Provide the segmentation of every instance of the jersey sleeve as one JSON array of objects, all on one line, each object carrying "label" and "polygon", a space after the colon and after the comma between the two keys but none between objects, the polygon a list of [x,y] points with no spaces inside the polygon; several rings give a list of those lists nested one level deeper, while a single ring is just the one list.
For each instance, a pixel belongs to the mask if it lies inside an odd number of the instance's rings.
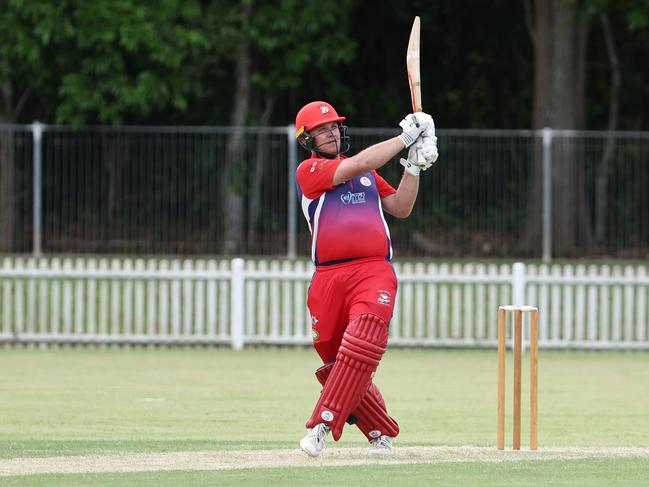
[{"label": "jersey sleeve", "polygon": [[331,190],[335,187],[333,184],[333,177],[336,170],[341,162],[341,160],[321,158],[312,158],[304,161],[297,169],[297,180],[304,195],[310,199],[315,199],[327,191]]},{"label": "jersey sleeve", "polygon": [[373,169],[373,174],[375,179],[380,198],[385,198],[383,197],[389,196],[396,193],[396,190],[384,179]]}]

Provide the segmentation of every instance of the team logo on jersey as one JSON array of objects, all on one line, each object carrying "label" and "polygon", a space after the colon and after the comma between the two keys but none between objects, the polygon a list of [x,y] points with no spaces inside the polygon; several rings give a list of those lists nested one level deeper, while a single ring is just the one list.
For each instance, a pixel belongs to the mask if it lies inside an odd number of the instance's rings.
[{"label": "team logo on jersey", "polygon": [[311,173],[315,172],[315,170],[320,168],[324,166],[327,162],[328,160],[326,159],[322,159],[324,160],[316,160],[313,162],[312,162],[310,170]]},{"label": "team logo on jersey", "polygon": [[324,105],[322,105],[320,106],[321,114],[324,114],[329,113],[329,109],[328,106]]},{"label": "team logo on jersey", "polygon": [[378,293],[378,298],[377,300],[378,304],[386,305],[390,305],[391,301],[391,296],[389,292],[385,290],[379,290]]},{"label": "team logo on jersey", "polygon": [[365,192],[355,193],[348,192],[341,195],[341,200],[344,205],[355,204],[360,204],[365,203]]},{"label": "team logo on jersey", "polygon": [[360,179],[361,184],[367,187],[371,186],[371,181],[368,177],[364,176]]},{"label": "team logo on jersey", "polygon": [[312,338],[313,342],[317,342],[317,341],[319,338],[319,334],[317,330],[313,329],[312,330]]}]

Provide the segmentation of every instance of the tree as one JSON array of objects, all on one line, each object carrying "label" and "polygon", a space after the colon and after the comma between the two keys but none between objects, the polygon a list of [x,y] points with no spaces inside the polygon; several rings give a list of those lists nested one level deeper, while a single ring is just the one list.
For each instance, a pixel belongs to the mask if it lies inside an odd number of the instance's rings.
[{"label": "tree", "polygon": [[[303,3],[296,0],[279,0],[257,4],[250,0],[242,0],[238,4],[239,15],[232,18],[239,35],[236,45],[234,62],[235,86],[229,125],[236,127],[247,125],[251,118],[250,109],[253,97],[263,100],[263,122],[270,119],[278,91],[286,92],[298,87],[306,71],[310,69],[325,70],[334,65],[350,59],[353,53],[353,43],[348,39],[345,27],[345,9],[350,2],[328,1]],[[228,137],[221,187],[222,207],[224,211],[223,250],[225,254],[241,253],[244,241],[245,213],[244,200],[247,194],[249,198],[248,215],[248,228],[254,231],[260,208],[258,199],[264,172],[263,145],[266,141],[262,139],[257,142],[262,145],[254,158],[246,154],[242,131],[236,131]],[[332,44],[348,45],[348,50],[330,49]],[[248,193],[248,184],[252,185]],[[249,242],[254,238],[249,235]]]},{"label": "tree", "polygon": [[[604,243],[606,230],[608,207],[608,179],[610,162],[615,149],[615,138],[608,134],[602,155],[596,169],[595,194],[595,210],[594,214],[595,226],[595,240],[600,245]],[[618,128],[619,98],[621,79],[619,61],[612,32],[610,27],[609,16],[601,11],[598,16],[601,23],[611,70],[611,76],[609,104],[608,130],[610,134]]]},{"label": "tree", "polygon": [[[592,7],[598,11],[598,17],[602,28],[602,32],[610,70],[609,100],[607,130],[611,133],[619,128],[620,96],[622,83],[621,66],[616,39],[616,35],[611,24],[610,16],[618,13],[624,19],[627,32],[631,33],[640,32],[649,28],[649,1],[637,2],[616,2],[612,6],[608,0],[591,0]],[[594,220],[595,224],[595,237],[598,244],[604,244],[608,219],[608,181],[610,174],[611,161],[615,150],[616,139],[609,135],[606,139],[604,149],[596,167]],[[621,32],[617,35],[625,33]]]},{"label": "tree", "polygon": [[[396,0],[299,2],[295,0],[98,0],[91,2],[80,0],[0,0],[0,123],[40,121],[85,124],[287,125],[304,102],[322,96],[341,108],[352,126],[394,126],[409,106],[403,54],[413,15],[422,15],[422,73],[425,109],[434,115],[439,127],[541,127],[642,129],[647,126],[648,99],[645,95],[649,64],[638,62],[646,55],[649,2],[626,0],[539,0],[476,2],[472,0],[403,3]],[[221,176],[217,194],[223,205],[210,205],[218,215],[219,240],[230,253],[252,251],[264,224],[260,196],[272,146],[264,135],[258,137],[254,150],[244,145],[240,130],[228,139],[227,156],[209,161]],[[577,146],[557,141],[555,186],[561,193],[556,202],[555,247],[568,255],[590,242],[591,224],[600,242],[607,227],[606,183],[616,164],[611,138],[599,161],[598,194],[588,209],[579,180],[584,163]],[[13,162],[13,137],[0,130],[0,249],[10,249],[13,241],[14,183],[23,176]],[[102,169],[107,173],[109,214],[119,215],[118,165],[125,161],[112,147],[102,151]],[[525,243],[537,254],[540,231],[540,160],[534,160],[534,184]],[[522,42],[526,34],[522,14],[525,5],[529,9],[530,32],[545,42],[534,41],[535,67],[531,65],[532,44]],[[533,67],[538,71],[532,94]],[[625,114],[616,120],[610,117],[615,112]],[[247,225],[247,247],[242,238]],[[530,116],[533,94],[535,115]]]},{"label": "tree", "polygon": [[201,90],[197,62],[207,47],[207,40],[200,26],[201,6],[196,0],[167,0],[163,2],[142,2],[135,0],[105,0],[90,2],[77,0],[67,19],[77,25],[67,51],[62,52],[63,62],[78,62],[77,66],[70,66],[62,76],[59,90],[61,101],[57,110],[57,120],[77,124],[96,121],[114,124],[121,123],[126,115],[137,113],[140,117],[169,106],[181,111],[187,108],[188,99]]},{"label": "tree", "polygon": [[[537,0],[534,4],[533,22],[534,28],[532,35],[535,64],[532,127],[538,129],[549,127],[556,129],[583,129],[585,125],[584,101],[586,76],[586,57],[589,22],[592,14],[586,10],[582,16],[575,2],[560,0]],[[592,238],[591,224],[584,191],[583,159],[573,138],[555,140],[552,156],[552,223],[552,244],[555,254],[563,256],[575,256],[580,245],[590,245]],[[536,140],[533,160],[532,181],[524,243],[525,247],[538,253],[541,241],[542,154],[540,141]]]},{"label": "tree", "polygon": [[[162,2],[142,2],[135,0],[64,0],[59,2],[4,0],[0,20],[0,85],[2,89],[2,102],[0,106],[0,123],[15,123],[28,100],[35,96],[54,105],[52,117],[55,121],[77,125],[95,122],[119,124],[127,117],[142,117],[169,106],[179,110],[186,109],[189,97],[200,91],[201,87],[197,73],[198,60],[207,46],[206,37],[200,27],[201,7],[197,0],[166,0]],[[13,142],[11,132],[3,131],[0,136],[0,252],[12,249],[14,208],[14,177]],[[111,190],[118,183],[110,178]],[[108,208],[116,207],[112,201]]]},{"label": "tree", "polygon": [[[0,107],[0,124],[12,124],[18,119],[26,103],[35,90],[44,85],[49,75],[45,67],[46,47],[50,41],[65,36],[66,26],[61,26],[60,30],[56,28],[60,7],[51,5],[47,2],[19,2],[3,0],[0,4],[0,85],[1,92]],[[13,250],[14,240],[15,195],[14,131],[8,127],[0,131],[0,252],[9,252]]]},{"label": "tree", "polygon": [[[621,81],[620,63],[608,15],[613,6],[606,0],[578,1],[574,0],[536,0],[533,11],[529,2],[525,1],[530,19],[527,24],[533,26],[531,34],[535,56],[534,95],[532,125],[534,129],[549,127],[557,129],[588,129],[589,115],[586,110],[586,91],[588,43],[591,22],[599,18],[605,48],[600,56],[605,56],[610,67],[610,90],[605,95],[608,113],[606,126],[610,131],[618,128],[619,97]],[[573,138],[555,138],[552,154],[552,223],[552,245],[555,255],[572,256],[591,247],[595,241],[603,243],[606,228],[608,167],[614,148],[614,138],[608,137],[601,157],[595,167],[595,208],[589,208],[585,192],[585,163],[583,149]],[[531,252],[539,254],[541,239],[542,164],[540,140],[535,143],[531,187],[523,246]],[[616,5],[630,30],[645,28],[649,22],[649,2]]]}]

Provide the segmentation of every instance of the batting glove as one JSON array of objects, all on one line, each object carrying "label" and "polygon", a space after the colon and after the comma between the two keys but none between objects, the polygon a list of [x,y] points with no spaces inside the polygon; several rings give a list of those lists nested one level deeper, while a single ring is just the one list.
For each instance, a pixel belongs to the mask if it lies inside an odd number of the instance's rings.
[{"label": "batting glove", "polygon": [[400,162],[404,167],[406,172],[416,177],[419,176],[422,169],[418,163],[418,160],[421,159],[419,152],[423,143],[420,138],[420,140],[409,148],[408,157],[407,159],[400,158]]},{"label": "batting glove", "polygon": [[424,112],[418,112],[414,114],[417,120],[418,124],[424,128],[421,135],[429,135],[427,136],[435,135],[435,125],[432,116]]},{"label": "batting glove", "polygon": [[424,159],[427,163],[427,167],[421,169],[424,170],[431,166],[438,158],[437,137],[434,135],[427,136],[424,131],[422,135],[421,149],[420,149]]},{"label": "batting glove", "polygon": [[411,147],[419,137],[424,129],[419,123],[415,115],[413,114],[408,114],[399,124],[403,131],[398,137],[403,141],[405,148]]}]

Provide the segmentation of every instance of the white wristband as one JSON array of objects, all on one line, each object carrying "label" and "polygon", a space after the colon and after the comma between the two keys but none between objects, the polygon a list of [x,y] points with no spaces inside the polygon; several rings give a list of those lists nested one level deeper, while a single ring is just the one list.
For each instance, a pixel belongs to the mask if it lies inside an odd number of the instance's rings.
[{"label": "white wristband", "polygon": [[404,144],[404,148],[408,148],[416,141],[412,137],[405,132],[403,132],[397,137],[401,139]]}]

